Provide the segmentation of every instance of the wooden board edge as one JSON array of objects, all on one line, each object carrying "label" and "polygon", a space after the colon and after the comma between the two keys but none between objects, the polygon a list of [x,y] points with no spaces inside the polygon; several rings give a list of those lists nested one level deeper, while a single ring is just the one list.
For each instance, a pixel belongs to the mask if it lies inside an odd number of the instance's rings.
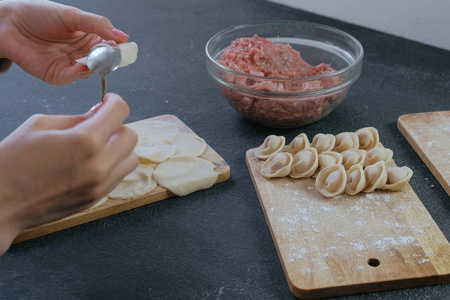
[{"label": "wooden board edge", "polygon": [[[29,240],[53,233],[90,222],[116,214],[136,208],[170,198],[176,196],[171,192],[165,189],[164,192],[159,194],[150,201],[148,201],[148,196],[142,198],[130,200],[125,207],[122,203],[122,208],[118,211],[116,207],[117,205],[110,206],[106,208],[102,207],[89,215],[81,214],[85,212],[85,210],[68,217],[70,220],[62,219],[36,227],[31,228],[24,231],[15,238],[12,244],[17,244]],[[224,170],[224,172],[219,174],[218,178],[214,185],[225,181],[230,178],[230,169],[228,165],[226,166],[221,166]]]},{"label": "wooden board edge", "polygon": [[13,241],[13,244],[22,242],[59,231],[83,224],[122,212],[129,210],[165,199],[171,198],[175,195],[166,189],[165,191],[159,193],[157,198],[153,198],[150,203],[148,200],[148,196],[131,200],[125,203],[128,205],[121,204],[122,209],[118,212],[116,207],[120,204],[111,205],[107,207],[101,207],[93,208],[89,216],[84,213],[90,209],[82,211],[63,219],[25,230]]},{"label": "wooden board edge", "polygon": [[[152,193],[150,198],[150,194],[141,198],[131,199],[123,203],[118,203],[107,206],[103,205],[92,209],[89,214],[85,214],[91,209],[84,210],[62,219],[25,230],[21,233],[13,240],[12,244],[17,244],[29,240],[53,233],[93,221],[142,206],[173,197],[176,195],[164,188],[158,186],[159,191],[156,195]],[[222,157],[211,147],[207,144],[207,149],[201,157],[213,155],[217,160],[213,162],[219,175],[213,186],[217,184],[228,180],[231,176],[230,167]],[[175,115],[167,114],[155,117],[156,118],[168,121],[174,120],[186,130],[193,133],[196,133],[177,117]],[[149,120],[148,118],[131,123],[134,123]]]},{"label": "wooden board edge", "polygon": [[[253,152],[257,149],[256,148],[252,148],[246,151],[245,159],[248,170],[256,193],[265,218],[266,222],[268,228],[274,245],[277,253],[278,258],[283,270],[286,279],[290,290],[293,295],[298,298],[308,297],[308,291],[295,285],[291,278],[289,273],[286,268],[283,259],[281,259],[282,256],[272,228],[268,214],[261,195],[259,190],[257,187],[257,183],[253,171],[254,171],[251,167],[250,159],[257,159]],[[303,299],[309,299],[305,298]]]},{"label": "wooden board edge", "polygon": [[441,274],[436,270],[436,274],[428,276],[416,278],[401,279],[382,282],[361,283],[352,285],[340,286],[332,286],[314,289],[308,288],[292,280],[283,260],[270,222],[270,218],[268,218],[267,210],[262,199],[258,188],[256,188],[256,182],[254,172],[250,165],[251,164],[250,160],[257,159],[254,154],[255,148],[253,148],[246,151],[246,163],[261,206],[273,241],[277,252],[277,254],[290,290],[293,296],[299,299],[317,299],[333,297],[346,296],[365,293],[386,291],[391,290],[397,290],[401,289],[435,285],[446,284],[450,283],[450,269],[448,273]]},{"label": "wooden board edge", "polygon": [[277,253],[278,258],[283,270],[289,288],[293,296],[299,299],[317,299],[325,297],[329,297],[337,295],[336,291],[331,290],[331,288],[318,291],[319,290],[311,290],[296,284],[291,278],[282,258],[278,243],[276,241],[275,234],[270,223],[270,219],[268,216],[267,210],[259,190],[257,187],[257,183],[255,178],[254,171],[256,171],[251,168],[251,164],[250,160],[258,160],[254,154],[256,148],[252,148],[246,151],[246,164],[256,193],[266,221],[271,237]]},{"label": "wooden board edge", "polygon": [[450,197],[450,185],[446,181],[442,174],[434,164],[427,156],[421,147],[411,135],[408,131],[406,123],[404,119],[413,114],[407,114],[399,117],[397,123],[397,127],[402,134],[424,163],[435,177],[446,192]]},{"label": "wooden board edge", "polygon": [[392,281],[367,283],[355,285],[342,286],[338,286],[312,290],[289,284],[290,290],[294,297],[300,299],[319,299],[335,297],[349,296],[354,295],[396,290],[429,286],[433,286],[450,283],[449,279],[443,282],[438,276],[429,276],[427,277],[423,277],[411,279],[401,279]]}]

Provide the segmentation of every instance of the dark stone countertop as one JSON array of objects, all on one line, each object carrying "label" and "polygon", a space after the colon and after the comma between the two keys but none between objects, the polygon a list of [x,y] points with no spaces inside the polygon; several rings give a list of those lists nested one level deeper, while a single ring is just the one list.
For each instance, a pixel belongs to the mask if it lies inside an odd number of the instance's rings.
[{"label": "dark stone countertop", "polygon": [[[138,63],[109,75],[108,90],[120,94],[131,106],[130,122],[165,114],[174,114],[202,137],[227,161],[231,168],[231,179],[210,189],[179,198],[172,198],[12,246],[0,260],[0,299],[292,299],[274,244],[245,163],[245,150],[258,146],[268,134],[283,134],[289,140],[302,131],[311,136],[319,132],[336,133],[372,126],[378,129],[383,143],[393,150],[397,164],[410,166],[413,170],[412,186],[446,237],[450,239],[450,198],[396,127],[398,117],[404,114],[450,109],[450,52],[360,27],[260,0],[182,0],[141,0],[121,1],[117,0],[71,1],[59,1],[108,17],[116,27],[128,33],[140,48]],[[326,24],[348,32],[361,42],[365,51],[363,72],[344,102],[330,115],[318,122],[299,129],[277,130],[263,127],[247,121],[229,106],[206,71],[204,48],[207,41],[214,33],[231,26],[269,19],[291,19]],[[14,66],[8,73],[0,76],[0,137],[4,138],[32,114],[82,114],[100,100],[100,81],[96,76],[61,87],[52,86],[34,78]],[[449,299],[450,285],[435,286],[341,297],[340,299]]]}]

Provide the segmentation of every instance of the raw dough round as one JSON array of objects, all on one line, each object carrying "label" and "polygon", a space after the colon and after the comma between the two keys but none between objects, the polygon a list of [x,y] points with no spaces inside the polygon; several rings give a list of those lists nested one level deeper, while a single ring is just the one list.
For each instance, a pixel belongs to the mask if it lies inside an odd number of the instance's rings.
[{"label": "raw dough round", "polygon": [[157,184],[153,177],[154,169],[147,165],[143,164],[139,164],[137,168],[125,177],[122,181],[108,196],[109,198],[118,199],[130,199],[142,197],[156,188]]},{"label": "raw dough round", "polygon": [[157,183],[179,196],[183,196],[199,190],[209,188],[217,181],[219,174],[213,170],[215,167],[213,163],[204,159],[191,155],[182,154],[173,156],[166,161],[158,165],[154,172],[154,177]]}]

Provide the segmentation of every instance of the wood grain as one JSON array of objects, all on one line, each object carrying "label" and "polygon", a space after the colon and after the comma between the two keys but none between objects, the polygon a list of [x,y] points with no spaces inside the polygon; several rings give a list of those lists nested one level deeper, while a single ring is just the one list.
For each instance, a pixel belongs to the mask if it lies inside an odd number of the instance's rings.
[{"label": "wood grain", "polygon": [[450,245],[409,184],[403,192],[391,192],[378,190],[373,193],[362,193],[354,196],[342,195],[331,198],[324,197],[315,188],[313,179],[295,179],[287,177],[267,180],[260,173],[262,162],[255,157],[254,148],[246,152],[246,162],[262,207],[290,288],[294,296],[304,299],[311,299],[427,285],[450,283]]},{"label": "wood grain", "polygon": [[400,116],[397,123],[399,129],[433,174],[445,190],[450,195],[450,111],[433,112],[410,114]]},{"label": "wood grain", "polygon": [[[21,233],[13,242],[18,243],[45,235],[85,223],[108,216],[165,199],[175,196],[173,193],[158,185],[156,189],[143,197],[126,200],[110,199],[105,203],[98,207],[86,210],[60,220],[29,229]],[[230,179],[230,166],[208,145],[206,152],[200,157],[212,162],[215,166],[215,171],[219,174],[216,184]],[[161,120],[176,124],[181,132],[189,132],[194,133],[191,129],[175,116],[171,115],[165,115],[135,122],[133,124],[140,126],[145,127],[147,123],[153,120]]]}]

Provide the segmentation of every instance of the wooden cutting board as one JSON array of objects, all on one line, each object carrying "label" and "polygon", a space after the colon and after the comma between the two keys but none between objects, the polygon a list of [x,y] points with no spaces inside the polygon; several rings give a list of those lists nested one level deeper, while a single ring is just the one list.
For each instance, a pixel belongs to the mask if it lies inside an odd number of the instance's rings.
[{"label": "wooden cutting board", "polygon": [[439,111],[437,112],[430,112],[402,115],[398,120],[398,128],[434,175],[450,197],[450,111]]},{"label": "wooden cutting board", "polygon": [[354,196],[342,195],[331,198],[324,198],[315,188],[313,179],[293,179],[288,177],[266,180],[260,173],[262,162],[255,157],[254,148],[246,152],[246,161],[270,230],[291,291],[298,298],[311,299],[427,285],[450,283],[450,245],[418,197],[409,185],[403,192],[391,192],[378,190],[373,193],[362,193]]},{"label": "wooden cutting board", "polygon": [[[29,229],[20,234],[13,242],[18,243],[78,225],[128,210],[154,202],[175,196],[173,193],[158,185],[156,189],[143,197],[134,199],[126,200],[110,199],[105,203],[98,207],[86,210],[60,220]],[[208,144],[206,152],[200,157],[212,162],[215,166],[215,171],[220,173],[216,183],[222,182],[230,179],[230,167]],[[145,127],[147,123],[153,120],[158,120],[165,121],[176,124],[181,132],[187,132],[194,133],[191,129],[175,116],[171,115],[160,116],[132,123],[139,126]]]}]

